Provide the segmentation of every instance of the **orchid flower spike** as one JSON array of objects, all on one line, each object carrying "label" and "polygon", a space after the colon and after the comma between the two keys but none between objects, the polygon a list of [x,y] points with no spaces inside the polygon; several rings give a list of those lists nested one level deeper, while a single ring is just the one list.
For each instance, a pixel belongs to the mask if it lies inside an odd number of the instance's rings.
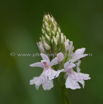
[{"label": "orchid flower spike", "polygon": [[[39,62],[34,63],[29,66],[34,67],[41,67],[43,70],[40,76],[36,77],[35,77],[31,80],[30,81],[30,85],[36,84],[35,85],[36,89],[38,89],[41,84],[44,90],[49,90],[54,86],[53,81],[54,78],[56,82],[58,86],[58,87],[62,88],[61,86],[75,90],[75,89],[79,89],[81,88],[78,83],[78,82],[82,84],[82,85],[84,89],[84,80],[88,80],[90,79],[89,74],[85,74],[80,72],[81,70],[80,71],[81,58],[83,58],[89,54],[84,54],[85,50],[85,48],[83,48],[77,49],[74,53],[73,51],[74,47],[73,45],[73,41],[71,41],[68,39],[67,38],[61,30],[61,29],[57,22],[52,15],[48,14],[45,14],[43,17],[42,25],[41,30],[42,33],[41,34],[39,42],[37,43],[39,50],[41,54],[42,60]],[[50,56],[50,60],[49,57],[47,54],[53,54],[56,56]],[[74,67],[78,68],[77,69],[77,71],[74,71]],[[66,90],[61,90],[61,92],[65,95],[63,91],[65,91]],[[65,98],[67,98],[66,96]],[[67,102],[67,99],[66,100]]]},{"label": "orchid flower spike", "polygon": [[[42,84],[42,85],[44,89],[44,90],[48,90],[52,88],[53,87],[53,83],[52,79],[53,79],[59,76],[59,74],[64,70],[58,70],[56,71],[51,68],[51,66],[58,64],[59,62],[63,60],[63,56],[62,56],[63,54],[62,53],[58,53],[57,56],[58,57],[55,57],[50,63],[50,61],[49,57],[45,54],[42,53],[40,54],[43,60],[40,61],[42,62],[37,62],[30,65],[32,67],[42,67],[43,69],[43,70],[42,74],[38,77],[34,77],[30,82],[31,86],[33,84],[35,84],[37,89],[38,89],[41,84]],[[59,56],[61,55],[62,57]]]}]

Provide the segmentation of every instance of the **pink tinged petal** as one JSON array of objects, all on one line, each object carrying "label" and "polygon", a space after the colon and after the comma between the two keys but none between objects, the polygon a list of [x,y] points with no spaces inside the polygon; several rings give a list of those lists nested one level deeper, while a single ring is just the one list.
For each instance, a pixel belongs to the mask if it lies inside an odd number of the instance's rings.
[{"label": "pink tinged petal", "polygon": [[83,88],[84,88],[85,83],[84,80],[78,80],[78,82],[82,84]]},{"label": "pink tinged petal", "polygon": [[81,63],[81,60],[78,60],[77,67],[77,72],[80,72],[80,68],[79,67]]},{"label": "pink tinged petal", "polygon": [[[59,76],[60,73],[64,71],[64,69],[55,71],[55,70],[52,69],[49,71],[49,73],[46,73],[47,75],[46,76],[48,76],[49,80],[51,80]],[[47,72],[47,71],[46,72]]]},{"label": "pink tinged petal", "polygon": [[59,52],[57,55],[58,62],[61,62],[64,58],[64,57],[63,53]]},{"label": "pink tinged petal", "polygon": [[88,55],[89,54],[84,54],[85,48],[80,48],[82,49],[77,49],[75,52],[74,54],[73,52],[72,59],[73,57],[72,62],[74,62]]},{"label": "pink tinged petal", "polygon": [[42,86],[44,90],[50,90],[54,85],[53,84],[53,80],[51,80],[47,79],[46,81],[42,83]]},{"label": "pink tinged petal", "polygon": [[32,67],[41,67],[41,62],[37,62],[29,65]]},{"label": "pink tinged petal", "polygon": [[88,56],[88,54],[86,54],[80,55],[82,54],[78,55],[78,57],[72,57],[74,58],[70,61],[75,62],[80,59],[86,56]]},{"label": "pink tinged petal", "polygon": [[41,84],[40,77],[42,76],[38,77],[34,77],[31,81],[30,79],[30,85],[36,84],[35,85],[36,89],[38,90],[38,89]]},{"label": "pink tinged petal", "polygon": [[70,41],[69,50],[69,54],[72,49],[73,51],[73,43],[74,42]]},{"label": "pink tinged petal", "polygon": [[37,81],[39,77],[35,77],[31,80],[30,81],[30,85],[36,84],[34,83]]},{"label": "pink tinged petal", "polygon": [[48,76],[49,80],[50,80],[54,79],[57,75],[57,71],[56,71],[52,69],[50,70],[51,72]]},{"label": "pink tinged petal", "polygon": [[52,60],[50,64],[50,66],[52,66],[58,64],[58,58],[56,57],[53,59]]},{"label": "pink tinged petal", "polygon": [[36,90],[38,90],[40,85],[35,85]]},{"label": "pink tinged petal", "polygon": [[77,72],[73,71],[73,75],[75,76],[75,80],[80,83],[81,83],[83,87],[84,89],[84,81],[80,74],[81,73],[75,73]]},{"label": "pink tinged petal", "polygon": [[62,70],[57,70],[56,78],[57,77],[58,77],[61,72],[64,72],[64,69],[60,69]]},{"label": "pink tinged petal", "polygon": [[60,70],[55,71],[53,70],[52,69],[53,77],[49,78],[52,79],[57,78],[61,72],[64,72],[64,69],[62,69]]},{"label": "pink tinged petal", "polygon": [[79,73],[80,75],[83,79],[83,80],[87,80],[92,79],[88,76],[90,75],[88,74]]},{"label": "pink tinged petal", "polygon": [[36,89],[38,90],[39,86],[42,84],[44,90],[50,90],[54,85],[53,86],[53,81],[52,80],[48,80],[50,79],[46,76],[45,75],[44,71],[40,76],[41,77],[35,77],[31,80],[30,81],[31,86],[33,84],[35,84]]},{"label": "pink tinged petal", "polygon": [[62,61],[64,58],[63,52],[62,54],[61,52],[57,54],[57,58],[56,56],[53,60],[52,58],[51,65],[51,66],[55,65]]},{"label": "pink tinged petal", "polygon": [[66,80],[66,84],[65,82],[66,88],[70,88],[74,90],[76,89],[80,89],[81,88],[77,82],[75,81],[77,80],[73,80],[71,75],[69,75]]},{"label": "pink tinged petal", "polygon": [[49,57],[45,54],[42,53],[40,54],[43,60],[47,60],[49,63],[50,61]]},{"label": "pink tinged petal", "polygon": [[48,70],[43,71],[44,75],[47,77],[48,77],[52,74],[51,69],[46,69]]},{"label": "pink tinged petal", "polygon": [[78,55],[83,54],[84,54],[85,48],[80,48],[82,49],[77,49],[73,55],[74,57],[78,57]]},{"label": "pink tinged petal", "polygon": [[82,54],[84,55],[80,55],[77,57],[73,57],[73,60],[72,58],[71,62],[75,62],[80,59],[86,56],[88,56],[88,54]]},{"label": "pink tinged petal", "polygon": [[50,90],[54,85],[53,86],[53,81],[51,79],[50,81],[47,75],[45,75],[45,71],[43,71],[42,76],[42,81],[41,79],[42,82],[41,83],[44,90]]},{"label": "pink tinged petal", "polygon": [[78,83],[79,81],[82,85],[84,89],[84,80],[86,80],[90,79],[89,74],[86,74],[73,72],[73,74],[74,74],[77,81]]},{"label": "pink tinged petal", "polygon": [[76,66],[74,63],[70,63],[70,61],[69,61],[65,63],[64,66],[65,70],[67,70],[71,69]]}]

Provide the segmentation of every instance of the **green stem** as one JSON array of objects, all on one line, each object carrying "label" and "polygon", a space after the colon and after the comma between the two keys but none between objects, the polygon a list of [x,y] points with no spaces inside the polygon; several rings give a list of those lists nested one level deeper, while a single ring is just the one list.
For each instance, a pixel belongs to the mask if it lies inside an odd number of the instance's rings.
[{"label": "green stem", "polygon": [[60,78],[55,79],[59,89],[61,98],[61,104],[70,104],[70,102],[68,98],[68,92],[66,88],[64,82],[65,84],[65,79],[64,78],[60,76]]},{"label": "green stem", "polygon": [[65,85],[63,86],[59,86],[61,97],[61,104],[70,104],[68,97],[68,93],[66,87],[65,89]]},{"label": "green stem", "polygon": [[[59,89],[61,98],[61,104],[70,104],[70,101],[69,101],[67,88],[65,86],[65,82],[64,73],[61,73],[59,77],[55,79],[57,85]],[[56,70],[56,67],[53,68]]]}]

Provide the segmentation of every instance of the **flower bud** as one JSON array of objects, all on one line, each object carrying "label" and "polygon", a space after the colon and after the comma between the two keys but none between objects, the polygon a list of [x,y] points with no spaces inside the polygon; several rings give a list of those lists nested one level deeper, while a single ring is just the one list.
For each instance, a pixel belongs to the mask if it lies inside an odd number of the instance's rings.
[{"label": "flower bud", "polygon": [[52,31],[52,34],[55,35],[55,33],[56,32]]},{"label": "flower bud", "polygon": [[57,44],[57,40],[53,35],[53,40],[55,44],[56,46]]},{"label": "flower bud", "polygon": [[48,21],[48,15],[44,15],[43,20],[44,21]]},{"label": "flower bud", "polygon": [[50,41],[50,37],[46,34],[45,35],[46,39]]},{"label": "flower bud", "polygon": [[57,42],[59,39],[59,33],[58,31],[56,36]]},{"label": "flower bud", "polygon": [[43,29],[41,29],[43,34],[45,34],[45,30]]},{"label": "flower bud", "polygon": [[55,25],[54,27],[54,31],[57,31],[57,27]]},{"label": "flower bud", "polygon": [[56,20],[52,17],[50,18],[53,23],[54,21]]},{"label": "flower bud", "polygon": [[46,29],[49,33],[50,32],[50,28],[48,27],[46,27]]},{"label": "flower bud", "polygon": [[45,25],[43,23],[42,27],[45,28]]},{"label": "flower bud", "polygon": [[51,43],[53,44],[53,39],[51,39]]},{"label": "flower bud", "polygon": [[45,20],[44,23],[45,27],[48,26],[49,26],[47,22]]},{"label": "flower bud", "polygon": [[45,51],[42,43],[40,42],[37,43],[39,49],[41,53],[45,53]]},{"label": "flower bud", "polygon": [[46,50],[50,50],[51,47],[44,41],[43,42],[44,47]]},{"label": "flower bud", "polygon": [[49,53],[50,51],[51,53],[51,50],[56,53],[60,51],[62,51],[64,54],[65,52],[64,51],[66,51],[64,42],[66,41],[66,35],[65,37],[63,33],[61,33],[61,30],[59,26],[53,16],[52,16],[48,14],[46,15],[44,15],[43,19],[42,30],[41,28],[42,32],[41,41],[44,47],[45,51]]},{"label": "flower bud", "polygon": [[61,43],[65,42],[64,41],[64,37],[62,32],[61,34]]},{"label": "flower bud", "polygon": [[45,39],[45,38],[42,34],[41,40],[44,41]]},{"label": "flower bud", "polygon": [[66,51],[69,50],[69,39],[68,39],[64,42],[65,46],[65,49]]},{"label": "flower bud", "polygon": [[58,28],[58,32],[61,33],[61,30],[59,26]]}]

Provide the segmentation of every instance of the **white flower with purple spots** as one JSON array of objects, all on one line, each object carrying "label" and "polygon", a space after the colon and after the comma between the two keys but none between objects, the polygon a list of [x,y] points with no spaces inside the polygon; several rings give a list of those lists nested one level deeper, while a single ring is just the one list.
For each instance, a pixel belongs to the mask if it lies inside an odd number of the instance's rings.
[{"label": "white flower with purple spots", "polygon": [[64,57],[63,52],[62,54],[61,52],[57,54],[57,58],[56,56],[50,63],[50,61],[49,57],[45,54],[42,53],[40,54],[43,60],[41,60],[41,62],[34,63],[29,66],[34,67],[42,67],[43,68],[43,72],[42,73],[39,77],[35,77],[31,80],[30,81],[31,86],[33,84],[35,84],[36,88],[38,89],[41,84],[42,84],[42,85],[44,89],[45,90],[49,90],[53,87],[53,83],[52,79],[53,79],[59,76],[59,74],[64,70],[58,70],[56,71],[51,68],[51,66],[55,65],[62,61]]},{"label": "white flower with purple spots", "polygon": [[84,80],[89,80],[90,79],[89,74],[85,74],[77,72],[76,73],[73,69],[73,67],[77,66],[73,63],[67,62],[64,64],[64,69],[65,67],[64,72],[66,72],[65,76],[66,80],[65,84],[66,88],[69,88],[73,90],[78,89],[80,89],[81,88],[78,83],[78,82],[82,84],[82,85],[84,89]]}]

